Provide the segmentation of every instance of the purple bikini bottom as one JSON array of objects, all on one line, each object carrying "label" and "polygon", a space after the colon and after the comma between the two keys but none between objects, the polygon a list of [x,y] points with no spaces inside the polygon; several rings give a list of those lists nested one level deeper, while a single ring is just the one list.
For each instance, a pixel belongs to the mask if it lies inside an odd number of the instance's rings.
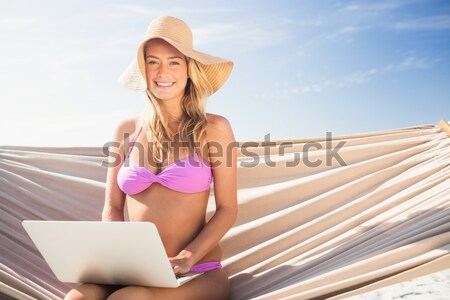
[{"label": "purple bikini bottom", "polygon": [[195,265],[192,268],[191,266],[190,272],[201,273],[216,269],[221,269],[222,267],[221,263],[213,261],[214,262],[206,262]]}]

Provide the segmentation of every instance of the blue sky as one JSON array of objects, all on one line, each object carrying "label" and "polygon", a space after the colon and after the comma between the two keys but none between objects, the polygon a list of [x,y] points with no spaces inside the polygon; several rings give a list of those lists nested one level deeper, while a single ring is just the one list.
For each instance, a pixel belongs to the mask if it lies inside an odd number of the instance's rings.
[{"label": "blue sky", "polygon": [[335,135],[359,133],[435,123],[442,118],[450,119],[450,2],[429,0],[330,1],[132,1],[25,1],[0,1],[0,77],[2,82],[0,92],[0,145],[70,146],[100,146],[109,141],[116,124],[121,120],[139,114],[145,106],[145,95],[124,89],[118,82],[119,76],[132,59],[150,21],[159,15],[173,15],[185,20],[193,29],[195,49],[234,60],[235,67],[229,80],[223,88],[209,99],[207,111],[228,117],[238,141],[261,140],[268,134],[274,139],[321,137],[329,130]]}]

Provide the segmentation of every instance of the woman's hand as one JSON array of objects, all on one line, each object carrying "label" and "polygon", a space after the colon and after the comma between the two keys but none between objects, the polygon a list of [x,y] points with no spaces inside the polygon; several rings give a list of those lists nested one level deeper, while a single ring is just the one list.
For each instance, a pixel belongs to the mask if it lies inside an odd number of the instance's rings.
[{"label": "woman's hand", "polygon": [[189,272],[193,264],[191,261],[192,253],[186,250],[182,250],[177,256],[173,257],[168,257],[175,275],[181,275]]}]

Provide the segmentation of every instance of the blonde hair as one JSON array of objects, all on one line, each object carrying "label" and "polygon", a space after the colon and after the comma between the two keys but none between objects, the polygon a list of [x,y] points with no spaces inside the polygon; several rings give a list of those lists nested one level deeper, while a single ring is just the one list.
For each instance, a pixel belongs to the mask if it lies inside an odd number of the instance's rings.
[{"label": "blonde hair", "polygon": [[170,143],[176,138],[191,151],[197,151],[203,156],[203,149],[206,142],[206,127],[208,123],[205,110],[206,106],[206,100],[212,89],[200,64],[194,59],[186,57],[187,61],[188,80],[182,100],[182,115],[177,133],[172,132],[168,125],[168,114],[160,104],[161,100],[152,95],[147,89],[146,93],[149,100],[151,110],[151,114],[146,122],[148,130],[146,132],[147,140],[151,142],[153,158],[157,165],[159,170],[165,165],[167,165],[170,153]]}]

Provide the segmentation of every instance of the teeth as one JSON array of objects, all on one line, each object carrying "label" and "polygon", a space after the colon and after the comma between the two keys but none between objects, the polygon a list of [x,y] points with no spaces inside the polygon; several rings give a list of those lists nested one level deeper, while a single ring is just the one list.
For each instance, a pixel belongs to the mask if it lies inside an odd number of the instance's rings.
[{"label": "teeth", "polygon": [[172,83],[168,83],[156,82],[158,86],[167,87],[173,85],[173,81]]}]

